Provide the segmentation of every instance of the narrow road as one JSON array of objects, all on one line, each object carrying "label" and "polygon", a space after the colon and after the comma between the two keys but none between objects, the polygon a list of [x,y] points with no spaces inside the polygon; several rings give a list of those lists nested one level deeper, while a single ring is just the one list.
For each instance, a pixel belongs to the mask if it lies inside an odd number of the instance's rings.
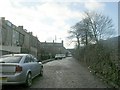
[{"label": "narrow road", "polygon": [[[82,65],[76,60],[71,57],[67,57],[67,58],[61,60],[57,60],[49,62],[45,64],[44,65],[44,73],[43,77],[37,76],[39,77],[37,77],[33,80],[33,84],[30,88],[105,88],[109,87],[106,85],[91,73],[90,73],[88,69]],[[11,85],[9,86],[8,84],[7,88],[5,85],[4,90],[14,89],[16,90],[20,89],[18,90],[29,90],[29,88],[28,88],[26,88],[20,85],[16,85],[12,86]]]},{"label": "narrow road", "polygon": [[58,60],[46,63],[45,65],[44,63],[44,76],[40,78],[36,78],[33,83],[34,83],[31,88],[104,88],[108,87],[97,78],[92,75],[87,68],[83,67],[78,61],[73,59],[74,58],[69,57],[61,60]]}]

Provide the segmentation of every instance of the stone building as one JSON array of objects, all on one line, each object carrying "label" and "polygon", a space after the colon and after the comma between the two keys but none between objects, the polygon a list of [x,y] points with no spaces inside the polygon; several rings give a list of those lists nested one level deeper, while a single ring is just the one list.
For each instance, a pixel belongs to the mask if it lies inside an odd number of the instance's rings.
[{"label": "stone building", "polygon": [[0,49],[1,55],[13,53],[30,53],[34,55],[35,56],[37,56],[37,44],[39,40],[38,39],[38,38],[32,35],[32,32],[27,32],[27,30],[22,28],[24,27],[22,26],[18,26],[18,27],[11,23],[10,21],[4,19],[6,18],[3,17],[1,18],[0,19],[0,23],[1,21],[0,26],[0,40],[1,38],[0,43]]},{"label": "stone building", "polygon": [[50,57],[54,57],[56,53],[57,54],[66,54],[67,51],[63,44],[63,40],[61,43],[54,42],[54,39],[53,42],[41,42],[41,56],[44,57],[44,56],[50,58]]},{"label": "stone building", "polygon": [[15,25],[14,25],[9,21],[4,19],[6,18],[3,17],[1,18],[0,19],[1,24],[0,22],[1,26],[0,24],[0,31],[1,33],[0,38],[1,36],[0,45],[1,48],[0,49],[1,54],[6,54],[11,52],[14,53],[20,53],[20,49],[21,49],[19,45],[18,47],[18,42],[19,44],[18,39],[19,39],[18,35],[19,33],[15,30],[17,29]]},{"label": "stone building", "polygon": [[[32,32],[27,32],[27,30],[22,27],[24,26],[17,26],[10,22],[10,21],[4,19],[6,18],[2,17],[0,19],[0,55],[15,53],[29,53],[35,56],[39,59],[42,59],[51,58],[55,56],[55,54],[59,53],[66,54],[66,50],[63,44],[63,40],[61,43],[57,43],[53,41],[54,42],[40,42],[36,36],[33,36]],[[43,55],[46,58],[42,58]]]}]

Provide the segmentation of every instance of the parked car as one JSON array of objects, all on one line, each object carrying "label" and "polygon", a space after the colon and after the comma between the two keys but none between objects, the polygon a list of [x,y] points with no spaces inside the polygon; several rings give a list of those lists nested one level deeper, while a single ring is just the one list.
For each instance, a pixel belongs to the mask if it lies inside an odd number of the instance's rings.
[{"label": "parked car", "polygon": [[66,56],[71,57],[72,57],[72,54],[69,54]]},{"label": "parked car", "polygon": [[32,79],[37,76],[40,75],[42,76],[43,74],[43,65],[40,61],[39,63],[38,61],[33,55],[29,54],[8,54],[10,55],[5,55],[0,57],[0,83],[4,84],[2,85],[7,84],[23,84],[27,86],[28,87],[32,85]]},{"label": "parked car", "polygon": [[61,54],[62,58],[65,58],[67,56],[65,54]]},{"label": "parked car", "polygon": [[66,57],[65,54],[56,54],[55,57],[55,59],[61,59]]},{"label": "parked car", "polygon": [[55,59],[62,59],[62,54],[56,54],[55,57]]}]

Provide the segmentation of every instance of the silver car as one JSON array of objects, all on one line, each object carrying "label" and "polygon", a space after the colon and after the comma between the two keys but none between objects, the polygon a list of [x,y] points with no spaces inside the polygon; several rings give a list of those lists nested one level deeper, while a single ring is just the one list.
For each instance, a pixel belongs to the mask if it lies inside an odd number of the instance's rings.
[{"label": "silver car", "polygon": [[5,55],[1,57],[0,58],[0,83],[4,84],[2,85],[7,84],[24,84],[28,87],[32,85],[32,79],[38,75],[41,75],[42,77],[43,73],[43,66],[41,62],[38,62],[38,61],[35,57],[30,54],[12,54],[8,55]]},{"label": "silver car", "polygon": [[55,57],[55,59],[62,59],[62,54],[56,54]]}]

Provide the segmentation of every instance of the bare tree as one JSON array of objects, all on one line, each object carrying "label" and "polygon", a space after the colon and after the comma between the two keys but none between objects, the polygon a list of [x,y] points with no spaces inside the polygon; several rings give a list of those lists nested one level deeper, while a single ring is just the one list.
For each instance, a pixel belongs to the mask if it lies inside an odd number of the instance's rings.
[{"label": "bare tree", "polygon": [[95,41],[97,42],[101,39],[105,39],[110,37],[113,33],[114,29],[114,27],[112,23],[112,19],[111,19],[107,16],[103,15],[99,13],[93,12],[85,12],[86,18],[90,19],[89,20],[89,23],[91,30],[93,33]]},{"label": "bare tree", "polygon": [[80,45],[80,33],[79,33],[77,28],[78,24],[74,25],[76,26],[72,26],[70,31],[67,32],[71,35],[67,38],[71,39],[76,38],[77,40],[77,45],[79,49]]},{"label": "bare tree", "polygon": [[81,41],[84,45],[88,45],[91,41],[93,37],[93,35],[90,28],[90,23],[88,18],[84,18],[82,21],[82,25],[83,23],[82,27],[80,27],[81,29],[82,30],[78,32],[81,33],[82,33]]},{"label": "bare tree", "polygon": [[81,20],[81,21],[77,23],[73,26],[72,26],[70,31],[69,32],[70,36],[68,37],[71,39],[76,38],[77,40],[77,45],[79,49],[80,45],[81,44],[88,45],[89,43],[94,42],[99,43],[97,42],[101,39],[105,39],[109,37],[113,34],[114,28],[113,29],[112,19],[111,19],[107,16],[94,12],[85,12],[85,16],[87,16]]},{"label": "bare tree", "polygon": [[90,19],[86,18],[77,23],[73,26],[72,25],[70,32],[69,30],[70,35],[69,38],[76,38],[77,40],[78,46],[79,48],[80,44],[88,45],[88,44],[92,39],[92,35],[93,37],[91,30],[89,26],[90,26],[89,23],[90,25],[89,20]]}]

